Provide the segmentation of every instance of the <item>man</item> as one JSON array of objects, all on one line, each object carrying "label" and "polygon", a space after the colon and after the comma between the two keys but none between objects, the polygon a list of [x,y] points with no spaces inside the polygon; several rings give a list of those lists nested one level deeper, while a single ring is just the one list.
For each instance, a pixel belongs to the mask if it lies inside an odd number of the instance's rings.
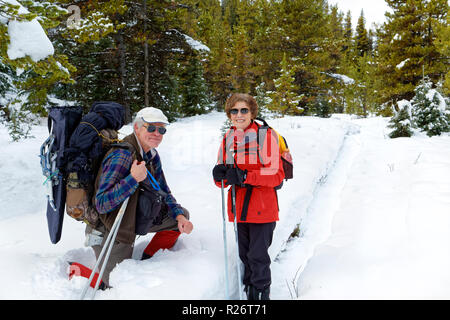
[{"label": "man", "polygon": [[[125,259],[131,259],[137,229],[142,228],[137,218],[139,195],[143,193],[143,185],[148,182],[150,171],[163,192],[163,199],[161,209],[149,227],[148,232],[157,232],[145,249],[141,260],[147,259],[154,255],[159,249],[169,249],[174,245],[181,233],[189,234],[193,229],[193,225],[189,220],[189,212],[179,205],[171,193],[164,176],[159,155],[156,149],[162,141],[166,128],[169,123],[167,118],[160,109],[148,107],[138,112],[133,122],[133,133],[123,139],[124,148],[114,148],[104,157],[95,185],[96,194],[94,200],[101,224],[95,229],[87,228],[87,236],[100,235],[102,242],[91,243],[98,260],[98,258],[121,205],[124,200],[129,197],[129,201],[119,228],[116,239],[103,275],[101,288],[109,288],[109,274],[116,265]],[[90,276],[90,270],[86,272],[81,271],[81,275]]]}]

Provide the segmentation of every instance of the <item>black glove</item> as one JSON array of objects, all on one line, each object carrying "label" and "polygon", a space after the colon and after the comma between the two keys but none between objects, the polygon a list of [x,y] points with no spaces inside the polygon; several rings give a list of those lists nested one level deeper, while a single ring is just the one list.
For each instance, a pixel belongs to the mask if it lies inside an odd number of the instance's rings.
[{"label": "black glove", "polygon": [[247,170],[242,170],[237,167],[233,167],[235,168],[229,168],[225,175],[225,179],[227,180],[227,184],[230,185],[239,185],[244,184],[245,179],[246,181]]},{"label": "black glove", "polygon": [[214,180],[216,181],[220,181],[225,179],[225,177],[227,170],[228,169],[226,165],[222,164],[219,164],[214,167],[212,172]]}]

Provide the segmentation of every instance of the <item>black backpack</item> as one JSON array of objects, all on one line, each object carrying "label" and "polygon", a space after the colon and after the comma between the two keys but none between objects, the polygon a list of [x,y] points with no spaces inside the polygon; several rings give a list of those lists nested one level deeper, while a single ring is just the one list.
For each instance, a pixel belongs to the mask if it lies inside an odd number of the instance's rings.
[{"label": "black backpack", "polygon": [[123,126],[125,114],[123,106],[115,102],[101,101],[93,104],[88,114],[82,117],[82,108],[78,106],[62,106],[52,107],[49,111],[48,122],[49,136],[41,146],[40,153],[42,171],[49,189],[47,196],[47,220],[51,243],[57,243],[61,237],[64,213],[67,203],[67,212],[71,217],[84,222],[95,225],[98,215],[92,204],[92,194],[95,180],[101,161],[106,153],[118,140],[117,131]]}]

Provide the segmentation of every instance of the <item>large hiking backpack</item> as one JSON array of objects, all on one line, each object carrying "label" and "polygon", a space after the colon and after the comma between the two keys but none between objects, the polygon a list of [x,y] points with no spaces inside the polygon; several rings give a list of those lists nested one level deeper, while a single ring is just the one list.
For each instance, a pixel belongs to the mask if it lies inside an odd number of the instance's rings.
[{"label": "large hiking backpack", "polygon": [[92,203],[92,197],[96,175],[102,160],[107,151],[118,141],[117,131],[123,126],[125,113],[122,105],[114,102],[101,101],[93,104],[88,114],[82,117],[81,107],[52,107],[49,112],[48,122],[49,130],[49,137],[41,147],[41,167],[49,185],[47,212],[47,220],[51,242],[56,243],[60,240],[65,208],[68,215],[79,221],[83,221],[95,227],[99,216]]},{"label": "large hiking backpack", "polygon": [[[285,179],[286,181],[293,178],[293,161],[286,139],[271,127],[268,124],[264,119],[258,117],[254,119],[260,121],[264,124],[255,123],[258,125],[257,139],[257,143],[259,147],[259,141],[261,136],[265,137],[266,134],[260,135],[260,130],[264,130],[263,133],[266,132],[269,128],[277,134],[278,138],[278,143],[280,150],[280,154],[282,162],[285,175]],[[283,183],[276,187],[276,189],[280,189]]]}]

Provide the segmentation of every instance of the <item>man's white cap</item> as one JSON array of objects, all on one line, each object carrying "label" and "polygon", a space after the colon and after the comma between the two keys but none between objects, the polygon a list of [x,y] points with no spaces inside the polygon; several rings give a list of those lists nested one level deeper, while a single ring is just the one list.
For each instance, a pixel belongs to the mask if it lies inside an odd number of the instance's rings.
[{"label": "man's white cap", "polygon": [[161,110],[153,107],[147,107],[142,109],[137,113],[136,117],[138,118],[142,118],[145,122],[154,123],[160,123],[169,124],[169,122],[167,118]]}]

